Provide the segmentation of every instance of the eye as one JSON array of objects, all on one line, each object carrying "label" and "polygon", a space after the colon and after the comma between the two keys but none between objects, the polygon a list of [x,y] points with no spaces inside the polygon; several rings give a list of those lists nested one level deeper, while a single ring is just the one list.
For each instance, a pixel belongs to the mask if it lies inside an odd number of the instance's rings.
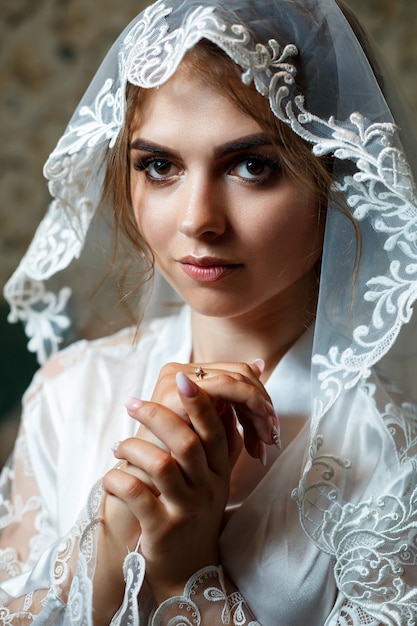
[{"label": "eye", "polygon": [[138,171],[143,171],[149,180],[154,181],[164,181],[174,177],[179,173],[179,169],[169,160],[160,158],[150,158],[141,160],[133,167]]},{"label": "eye", "polygon": [[269,178],[272,174],[280,168],[280,163],[276,160],[268,157],[258,156],[246,158],[236,163],[230,172],[231,175],[236,176],[247,182],[263,182]]},{"label": "eye", "polygon": [[174,173],[175,169],[172,163],[166,160],[158,159],[153,160],[155,161],[148,162],[146,169],[150,175],[154,178],[163,179],[170,176]]}]

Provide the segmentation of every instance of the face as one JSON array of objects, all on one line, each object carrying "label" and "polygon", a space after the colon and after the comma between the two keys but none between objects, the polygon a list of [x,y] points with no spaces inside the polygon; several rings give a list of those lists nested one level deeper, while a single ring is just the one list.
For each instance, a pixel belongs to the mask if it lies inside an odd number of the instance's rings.
[{"label": "face", "polygon": [[132,128],[130,148],[131,199],[139,231],[153,252],[157,268],[197,314],[227,318],[251,315],[260,318],[280,311],[304,306],[309,285],[315,283],[313,268],[321,252],[322,230],[315,193],[284,175],[280,150],[273,146],[254,119],[245,114],[232,102],[184,70],[179,70],[176,75],[160,88],[149,92],[140,107],[140,121]]}]

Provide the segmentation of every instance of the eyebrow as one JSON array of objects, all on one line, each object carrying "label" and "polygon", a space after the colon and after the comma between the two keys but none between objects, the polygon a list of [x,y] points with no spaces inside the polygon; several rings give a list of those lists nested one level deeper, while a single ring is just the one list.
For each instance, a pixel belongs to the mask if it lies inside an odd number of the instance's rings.
[{"label": "eyebrow", "polygon": [[132,142],[129,146],[129,150],[140,150],[168,158],[178,157],[176,152],[168,150],[164,147],[158,144],[149,142],[149,141],[139,138]]},{"label": "eyebrow", "polygon": [[[215,149],[214,153],[215,157],[219,159],[231,153],[242,151],[264,146],[273,146],[271,139],[264,133],[257,134],[244,137],[238,139],[227,143]],[[137,138],[130,144],[129,149],[132,150],[140,150],[161,156],[168,159],[178,158],[178,154],[174,151],[169,150],[165,147],[141,138]]]}]

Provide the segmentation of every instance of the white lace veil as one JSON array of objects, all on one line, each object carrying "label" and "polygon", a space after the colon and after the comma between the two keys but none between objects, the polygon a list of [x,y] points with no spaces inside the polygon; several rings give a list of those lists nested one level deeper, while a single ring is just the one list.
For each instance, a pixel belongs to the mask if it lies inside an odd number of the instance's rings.
[{"label": "white lace veil", "polygon": [[[334,184],[329,200],[313,354],[313,429],[344,388],[352,387],[381,358],[391,373],[399,372],[403,382],[416,354],[416,334],[406,325],[399,340],[400,329],[411,320],[413,302],[417,295],[417,206],[412,169],[417,167],[416,148],[406,116],[401,111],[390,80],[377,69],[378,78],[341,9],[334,0],[164,0],[155,3],[136,18],[115,42],[84,96],[59,143],[44,168],[53,200],[28,250],[4,291],[11,306],[10,321],[22,320],[30,339],[29,349],[37,352],[40,362],[60,345],[62,333],[68,324],[66,309],[70,295],[69,286],[54,294],[45,283],[80,256],[93,215],[100,200],[107,149],[113,145],[124,120],[126,81],[148,88],[163,84],[175,71],[187,50],[203,37],[215,43],[240,66],[244,84],[254,83],[258,91],[267,98],[275,115],[310,144],[315,155],[332,155]],[[355,246],[353,229],[343,213],[334,209],[335,197],[341,190],[362,232],[362,248],[358,272],[354,277]],[[401,371],[396,365],[406,363]],[[409,379],[411,391],[415,380]]]}]

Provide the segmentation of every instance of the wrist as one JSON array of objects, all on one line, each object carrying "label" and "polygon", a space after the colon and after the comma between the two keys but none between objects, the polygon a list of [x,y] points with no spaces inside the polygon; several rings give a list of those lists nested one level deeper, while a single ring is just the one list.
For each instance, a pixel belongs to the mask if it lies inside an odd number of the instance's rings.
[{"label": "wrist", "polygon": [[203,561],[199,559],[194,562],[189,563],[189,567],[179,572],[178,563],[173,566],[173,570],[162,575],[161,571],[153,573],[152,568],[146,558],[146,579],[154,597],[156,603],[160,604],[171,598],[183,595],[184,591],[196,575],[195,572],[212,571],[218,571],[218,566],[213,564],[218,562],[217,553],[214,558]]}]

